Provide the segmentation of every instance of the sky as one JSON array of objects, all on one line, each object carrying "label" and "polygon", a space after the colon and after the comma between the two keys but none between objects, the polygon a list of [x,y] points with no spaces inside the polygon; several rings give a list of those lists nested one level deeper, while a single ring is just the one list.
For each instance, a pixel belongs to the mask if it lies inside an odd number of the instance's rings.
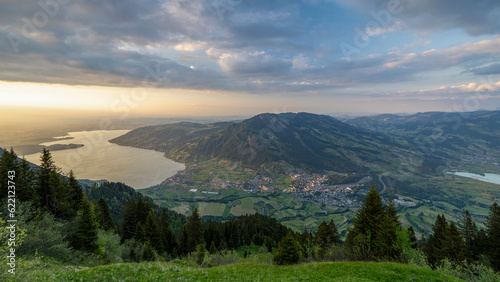
[{"label": "sky", "polygon": [[71,113],[158,116],[246,116],[264,112],[363,113],[406,113],[430,111],[467,111],[500,109],[500,1],[495,0],[265,0],[55,0],[0,0],[0,110],[23,108],[67,115]]}]

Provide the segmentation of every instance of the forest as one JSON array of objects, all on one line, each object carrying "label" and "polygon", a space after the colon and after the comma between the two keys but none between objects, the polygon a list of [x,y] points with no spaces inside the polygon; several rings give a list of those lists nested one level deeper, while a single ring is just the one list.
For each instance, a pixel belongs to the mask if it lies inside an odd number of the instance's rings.
[{"label": "forest", "polygon": [[315,230],[296,232],[286,227],[273,218],[259,214],[239,216],[225,221],[202,220],[196,208],[191,208],[188,217],[158,206],[149,198],[122,183],[104,183],[81,187],[72,171],[66,175],[61,172],[52,159],[50,151],[42,149],[40,166],[35,166],[20,158],[11,150],[5,150],[0,158],[0,186],[2,207],[1,218],[1,256],[6,257],[13,249],[7,244],[11,231],[8,220],[16,219],[16,234],[15,257],[45,256],[63,262],[77,262],[90,259],[99,264],[151,261],[168,261],[178,259],[196,262],[201,267],[212,267],[233,263],[260,253],[269,258],[272,264],[283,265],[327,261],[372,261],[411,264],[429,268],[467,280],[479,280],[498,279],[500,268],[500,206],[494,202],[484,223],[485,229],[479,228],[467,210],[463,212],[462,219],[458,222],[448,221],[443,214],[437,217],[430,236],[416,238],[413,227],[401,225],[393,200],[384,201],[373,186],[367,194],[345,238],[341,238],[334,221],[324,222]]}]

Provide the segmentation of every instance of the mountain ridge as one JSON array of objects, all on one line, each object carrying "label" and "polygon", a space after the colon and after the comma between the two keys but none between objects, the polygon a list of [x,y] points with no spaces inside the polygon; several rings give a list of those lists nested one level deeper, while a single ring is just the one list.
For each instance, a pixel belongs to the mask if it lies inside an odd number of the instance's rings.
[{"label": "mountain ridge", "polygon": [[[380,133],[360,129],[340,121],[330,116],[300,112],[276,114],[263,113],[237,123],[226,123],[214,125],[173,124],[169,128],[163,127],[164,134],[153,134],[159,131],[159,127],[140,128],[109,141],[121,145],[133,146],[164,151],[167,157],[178,161],[191,163],[215,159],[220,159],[238,161],[245,167],[256,169],[264,165],[278,163],[284,163],[312,171],[327,170],[350,172],[367,171],[366,163],[384,162],[391,148],[403,149],[402,145],[393,138]],[[183,132],[187,131],[186,126],[199,128],[196,133],[186,135],[182,143],[176,142],[167,145],[164,136],[172,134],[171,130],[181,127]]]}]

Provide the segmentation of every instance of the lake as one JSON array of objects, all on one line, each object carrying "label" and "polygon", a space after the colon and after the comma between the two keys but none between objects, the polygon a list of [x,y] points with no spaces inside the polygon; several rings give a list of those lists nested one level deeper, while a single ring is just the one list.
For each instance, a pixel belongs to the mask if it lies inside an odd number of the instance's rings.
[{"label": "lake", "polygon": [[491,173],[485,173],[483,177],[483,175],[466,172],[448,172],[446,173],[464,177],[471,178],[481,181],[486,182],[497,184],[500,184],[500,175]]},{"label": "lake", "polygon": [[[84,146],[79,148],[56,151],[51,151],[52,156],[56,166],[60,167],[64,173],[68,173],[72,169],[77,179],[84,179],[99,180],[103,179],[114,182],[122,182],[136,189],[149,187],[160,183],[166,179],[174,175],[176,172],[185,169],[184,165],[165,158],[163,153],[154,151],[123,146],[118,146],[107,141],[129,132],[129,130],[97,130],[93,131],[71,132],[66,136],[56,137],[60,140],[39,144],[47,146],[58,144],[83,144]],[[40,153],[25,156],[27,160],[36,164],[40,165]]]}]

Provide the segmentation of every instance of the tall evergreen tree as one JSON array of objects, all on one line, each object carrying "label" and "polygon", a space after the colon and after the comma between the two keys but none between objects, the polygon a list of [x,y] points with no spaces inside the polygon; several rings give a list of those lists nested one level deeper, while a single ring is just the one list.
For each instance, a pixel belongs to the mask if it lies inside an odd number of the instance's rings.
[{"label": "tall evergreen tree", "polygon": [[490,262],[493,269],[500,272],[500,207],[496,202],[491,206],[490,211],[485,223],[486,227],[486,230],[488,238],[488,250],[489,248],[488,254],[490,258]]},{"label": "tall evergreen tree", "polygon": [[462,218],[459,224],[460,233],[464,241],[464,254],[468,262],[474,261],[478,259],[477,241],[478,229],[476,224],[473,220],[468,210],[467,209],[464,213]]},{"label": "tall evergreen tree", "polygon": [[442,260],[446,258],[458,264],[462,262],[465,258],[464,251],[464,242],[457,227],[453,222],[447,223],[444,215],[438,215],[435,223],[433,226],[433,232],[429,237],[426,248],[426,252],[428,260],[432,267],[436,267],[440,265]]},{"label": "tall evergreen tree", "polygon": [[79,206],[83,197],[83,192],[82,187],[81,187],[76,179],[72,170],[70,170],[68,177],[67,183],[67,187],[69,196],[68,200],[71,207],[76,211],[79,209]]},{"label": "tall evergreen tree", "polygon": [[380,224],[380,228],[379,232],[375,235],[375,239],[376,243],[373,250],[374,256],[378,259],[386,259],[393,260],[397,258],[400,254],[396,245],[397,235],[398,229],[400,225],[399,220],[396,209],[393,203],[392,199],[390,199],[389,204],[385,207],[386,211],[384,219]]},{"label": "tall evergreen tree", "polygon": [[37,182],[37,190],[38,196],[40,200],[41,207],[45,208],[49,208],[51,204],[52,191],[50,185],[51,173],[57,171],[57,169],[50,153],[47,149],[43,148],[41,155],[41,164],[39,167]]},{"label": "tall evergreen tree", "polygon": [[428,239],[425,249],[426,254],[430,265],[434,267],[438,266],[441,261],[446,257],[445,253],[443,251],[445,244],[447,234],[446,234],[448,226],[444,215],[438,215],[434,224],[432,232]]},{"label": "tall evergreen tree", "polygon": [[146,243],[144,242],[149,242],[146,237],[145,229],[141,221],[138,221],[136,227],[134,234],[134,239],[140,242]]},{"label": "tall evergreen tree", "polygon": [[387,221],[387,212],[382,202],[382,200],[378,192],[375,187],[372,187],[367,194],[363,204],[357,212],[352,226],[349,230],[345,241],[346,247],[360,259],[368,260],[383,255],[380,253],[374,253],[378,243],[374,240],[381,231],[384,221]]},{"label": "tall evergreen tree", "polygon": [[188,233],[187,228],[186,226],[182,226],[179,233],[179,255],[185,255],[189,253],[190,252],[189,247],[189,237]]},{"label": "tall evergreen tree", "polygon": [[100,227],[105,230],[112,230],[115,228],[113,220],[107,203],[104,199],[104,198],[100,197],[98,202],[96,206],[96,216],[98,220]]},{"label": "tall evergreen tree", "polygon": [[300,256],[299,250],[297,244],[293,235],[290,230],[287,235],[279,242],[278,249],[273,259],[274,263],[280,265],[291,264],[295,264],[299,262]]},{"label": "tall evergreen tree", "polygon": [[335,245],[339,245],[340,243],[339,236],[336,225],[335,224],[333,220],[332,219],[328,225],[325,221],[322,222],[318,228],[315,239],[317,244],[326,250],[330,248]]},{"label": "tall evergreen tree", "polygon": [[138,220],[137,221],[136,210],[136,206],[135,202],[128,200],[123,208],[122,217],[121,233],[122,241],[123,242],[134,237],[137,224]]},{"label": "tall evergreen tree", "polygon": [[410,244],[412,245],[412,248],[417,248],[417,240],[415,232],[412,226],[411,226],[406,230],[408,231],[408,235],[410,240]]},{"label": "tall evergreen tree", "polygon": [[179,248],[176,236],[175,235],[172,230],[167,216],[166,209],[162,209],[162,215],[160,219],[160,226],[162,241],[163,246],[165,251],[169,254],[173,254],[175,248],[177,251]]},{"label": "tall evergreen tree", "polygon": [[51,170],[49,174],[49,194],[47,198],[48,199],[46,208],[57,218],[68,219],[72,218],[77,213],[74,213],[70,204],[70,196],[65,182],[61,175],[55,170]]},{"label": "tall evergreen tree", "polygon": [[145,237],[148,242],[150,242],[151,246],[159,252],[163,252],[164,249],[162,239],[161,241],[160,231],[155,214],[151,211],[150,211],[147,217],[145,225],[144,224]]},{"label": "tall evergreen tree", "polygon": [[202,221],[197,208],[194,208],[192,214],[188,219],[186,226],[186,230],[188,235],[188,252],[192,252],[195,251],[197,245],[199,244],[203,244],[204,242],[204,233]]},{"label": "tall evergreen tree", "polygon": [[81,207],[77,217],[73,232],[70,236],[70,245],[77,250],[81,250],[90,252],[94,252],[98,250],[97,240],[98,236],[96,219],[93,211],[92,206],[85,196],[81,202],[80,207]]},{"label": "tall evergreen tree", "polygon": [[16,186],[17,192],[17,196],[20,201],[31,201],[35,207],[39,205],[39,199],[36,190],[35,183],[36,179],[36,175],[35,171],[31,168],[30,164],[23,157],[18,164],[18,174],[16,178],[17,188]]}]

